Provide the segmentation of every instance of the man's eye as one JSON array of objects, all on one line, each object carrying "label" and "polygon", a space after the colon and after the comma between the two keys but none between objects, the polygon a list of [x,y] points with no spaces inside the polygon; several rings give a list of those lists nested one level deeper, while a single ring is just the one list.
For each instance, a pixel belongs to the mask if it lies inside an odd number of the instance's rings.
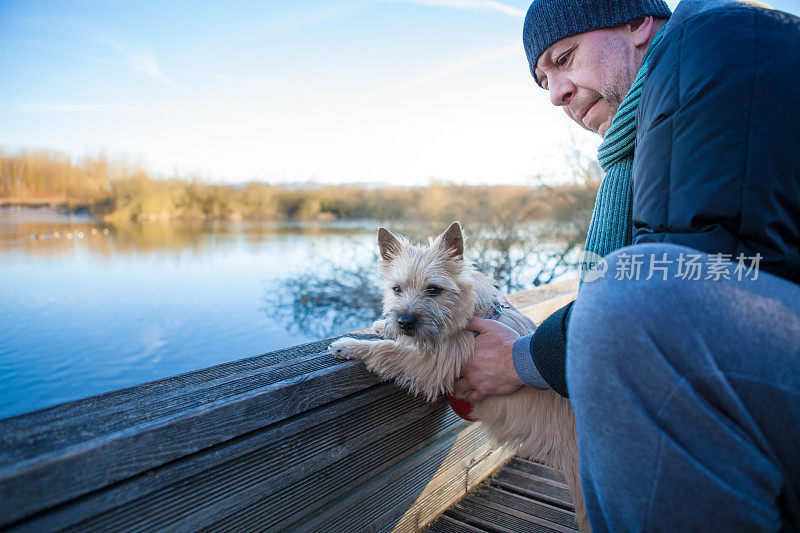
[{"label": "man's eye", "polygon": [[397,286],[393,288],[393,290],[396,295],[400,295],[402,293],[402,289],[398,286]]},{"label": "man's eye", "polygon": [[546,75],[540,75],[542,76],[537,75],[536,78],[537,81],[542,88],[547,89],[547,79]]},{"label": "man's eye", "polygon": [[566,65],[568,61],[571,56],[571,51],[568,51],[561,56],[557,59],[556,64],[560,67],[562,67]]},{"label": "man's eye", "polygon": [[443,289],[439,287],[433,286],[429,286],[431,287],[426,288],[425,293],[428,296],[434,297],[439,295],[442,293]]}]

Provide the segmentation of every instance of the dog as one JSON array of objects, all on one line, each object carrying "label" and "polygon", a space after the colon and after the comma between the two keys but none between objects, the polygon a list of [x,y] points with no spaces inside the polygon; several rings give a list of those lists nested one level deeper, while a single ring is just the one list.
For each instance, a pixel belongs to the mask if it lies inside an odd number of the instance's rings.
[{"label": "dog", "polygon": [[[503,304],[503,297],[496,284],[487,276],[479,272],[464,257],[464,237],[460,224],[456,222],[426,246],[415,245],[383,228],[377,230],[383,281],[383,315],[371,328],[383,340],[362,340],[346,337],[333,341],[328,350],[338,358],[358,360],[385,379],[393,379],[401,386],[432,401],[442,394],[452,394],[454,384],[474,350],[474,333],[465,328],[472,317],[492,317],[524,336],[536,330],[533,322],[514,308]],[[511,395],[489,397],[473,406],[469,417],[484,424],[491,438],[515,448],[520,455],[549,463],[563,471],[570,488],[580,531],[589,531],[579,476],[575,420],[569,401],[553,391],[523,387]]]}]

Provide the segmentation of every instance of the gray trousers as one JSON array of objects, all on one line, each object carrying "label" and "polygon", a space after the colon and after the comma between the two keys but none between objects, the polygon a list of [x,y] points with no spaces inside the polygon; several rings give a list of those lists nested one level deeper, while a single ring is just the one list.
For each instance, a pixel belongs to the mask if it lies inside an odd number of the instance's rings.
[{"label": "gray trousers", "polygon": [[[577,420],[581,473],[590,522],[595,533],[606,531],[792,531],[800,524],[800,286],[756,269],[753,258],[729,261],[670,244],[649,244],[627,247],[608,256],[605,277],[584,283],[571,312],[567,348],[567,383]],[[698,265],[688,276],[690,255]]]}]

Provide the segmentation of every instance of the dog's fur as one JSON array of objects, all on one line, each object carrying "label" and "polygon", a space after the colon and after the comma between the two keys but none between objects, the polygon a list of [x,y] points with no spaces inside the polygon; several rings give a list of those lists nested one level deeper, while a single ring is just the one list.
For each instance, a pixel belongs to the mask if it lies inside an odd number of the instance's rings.
[{"label": "dog's fur", "polygon": [[[432,400],[444,393],[451,393],[464,365],[474,350],[474,333],[465,329],[471,317],[488,317],[502,297],[495,283],[463,259],[464,239],[460,225],[456,222],[426,247],[416,246],[382,228],[378,232],[378,242],[382,258],[381,267],[384,281],[383,316],[373,326],[373,331],[386,340],[360,340],[344,337],[332,343],[328,349],[338,357],[363,361],[370,370]],[[517,453],[530,458],[544,460],[563,470],[570,487],[579,525],[584,532],[589,530],[579,478],[575,421],[569,402],[552,390],[540,390],[524,387],[512,395],[490,397],[475,405],[471,416],[483,423],[494,440],[519,448]],[[523,336],[536,330],[531,320],[512,308],[502,310],[498,320]],[[412,329],[403,329],[402,320],[416,320]]]}]

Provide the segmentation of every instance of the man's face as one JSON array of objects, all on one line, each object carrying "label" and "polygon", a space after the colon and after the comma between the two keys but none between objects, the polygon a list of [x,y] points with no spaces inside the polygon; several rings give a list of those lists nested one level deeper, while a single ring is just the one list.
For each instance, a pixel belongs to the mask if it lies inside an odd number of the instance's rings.
[{"label": "man's face", "polygon": [[552,104],[563,108],[567,115],[584,128],[604,136],[617,110],[637,74],[633,67],[633,48],[623,32],[615,28],[590,31],[560,40],[546,49],[537,61],[535,73],[542,86],[549,91]]}]

